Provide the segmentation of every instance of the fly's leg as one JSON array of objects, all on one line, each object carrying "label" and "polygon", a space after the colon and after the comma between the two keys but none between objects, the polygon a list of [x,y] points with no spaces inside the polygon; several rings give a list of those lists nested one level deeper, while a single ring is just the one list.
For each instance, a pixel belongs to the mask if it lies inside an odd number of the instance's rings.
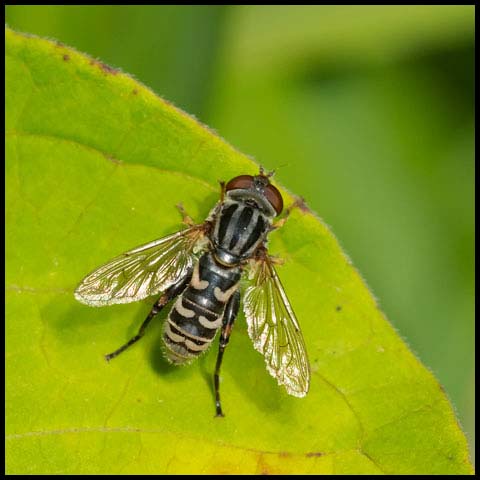
[{"label": "fly's leg", "polygon": [[185,289],[189,282],[191,277],[191,272],[186,277],[182,278],[179,282],[171,286],[159,299],[154,305],[146,318],[142,324],[137,334],[126,343],[112,353],[105,355],[105,359],[108,361],[117,356],[140,339],[144,334],[146,329],[153,317],[157,315],[169,301],[178,295]]},{"label": "fly's leg", "polygon": [[183,223],[190,227],[194,225],[195,223],[192,218],[188,215],[182,203],[180,203],[176,205],[176,206],[182,216],[182,223]]},{"label": "fly's leg", "polygon": [[216,417],[223,417],[224,415],[221,406],[219,388],[219,377],[224,351],[229,341],[229,339],[233,325],[238,313],[240,301],[240,294],[238,289],[232,296],[228,302],[224,315],[223,323],[221,333],[214,377],[214,378],[216,409]]},{"label": "fly's leg", "polygon": [[298,208],[304,212],[310,211],[309,210],[309,209],[305,202],[303,198],[299,197],[296,198],[296,199],[285,211],[283,218],[282,218],[272,225],[271,230],[274,230],[282,227],[286,222],[288,218],[292,211],[296,208]]},{"label": "fly's leg", "polygon": [[[195,223],[192,219],[187,213],[182,203],[180,203],[176,205],[176,206],[182,216],[182,222],[188,226],[190,227],[195,225]],[[223,203],[225,195],[226,187],[226,183],[223,181],[219,181],[219,182],[221,189],[220,204]],[[209,218],[209,220],[213,220],[213,218]]]}]

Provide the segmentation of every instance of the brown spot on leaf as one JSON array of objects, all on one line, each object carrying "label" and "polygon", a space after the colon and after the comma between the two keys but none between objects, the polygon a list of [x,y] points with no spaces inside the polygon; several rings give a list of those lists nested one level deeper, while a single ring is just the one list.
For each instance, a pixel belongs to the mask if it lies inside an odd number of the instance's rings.
[{"label": "brown spot on leaf", "polygon": [[323,453],[321,452],[309,452],[304,455],[308,458],[315,457],[319,457],[323,456]]},{"label": "brown spot on leaf", "polygon": [[118,70],[108,65],[101,62],[99,64],[102,70],[107,73],[114,75],[118,74]]},{"label": "brown spot on leaf", "polygon": [[162,97],[162,100],[166,105],[171,106],[173,107],[174,105],[168,100]]},{"label": "brown spot on leaf", "polygon": [[95,65],[99,67],[102,71],[108,74],[115,75],[119,72],[118,70],[102,62],[93,59],[89,61],[90,65]]},{"label": "brown spot on leaf", "polygon": [[307,213],[311,212],[310,208],[307,205],[304,198],[302,197],[301,197],[297,199],[298,203],[298,207],[302,212]]},{"label": "brown spot on leaf", "polygon": [[133,89],[132,93],[133,95],[137,95],[138,93],[138,89],[134,88],[136,89]]},{"label": "brown spot on leaf", "polygon": [[261,452],[258,457],[257,464],[257,474],[264,475],[269,475],[270,473],[267,466],[265,461],[264,456]]},{"label": "brown spot on leaf", "polygon": [[67,62],[70,60],[70,56],[68,54],[64,54],[63,56],[63,60]]},{"label": "brown spot on leaf", "polygon": [[104,157],[110,161],[116,164],[120,164],[123,163],[112,155],[110,154],[104,153]]},{"label": "brown spot on leaf", "polygon": [[336,308],[337,313],[338,312],[342,310],[342,306],[340,305],[339,304]]}]

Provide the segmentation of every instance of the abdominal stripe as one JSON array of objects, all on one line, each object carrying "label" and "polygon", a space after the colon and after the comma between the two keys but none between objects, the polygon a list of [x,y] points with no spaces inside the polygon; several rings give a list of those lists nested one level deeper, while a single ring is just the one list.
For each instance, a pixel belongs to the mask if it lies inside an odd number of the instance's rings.
[{"label": "abdominal stripe", "polygon": [[210,329],[217,329],[222,325],[223,317],[224,316],[220,317],[213,321],[209,321],[206,317],[202,316],[199,316],[198,320],[201,325],[205,328]]},{"label": "abdominal stripe", "polygon": [[202,305],[199,305],[193,302],[187,298],[183,296],[183,301],[190,307],[201,311],[209,316],[216,318],[217,314],[211,310]]},{"label": "abdominal stripe", "polygon": [[182,301],[183,297],[179,297],[174,307],[179,314],[186,318],[191,318],[195,316],[195,311],[184,307]]},{"label": "abdominal stripe", "polygon": [[167,323],[168,323],[167,329],[175,335],[169,336],[172,340],[178,343],[186,339],[189,339],[196,342],[202,343],[209,343],[214,339],[200,336],[186,331],[174,323],[172,320],[168,319]]}]

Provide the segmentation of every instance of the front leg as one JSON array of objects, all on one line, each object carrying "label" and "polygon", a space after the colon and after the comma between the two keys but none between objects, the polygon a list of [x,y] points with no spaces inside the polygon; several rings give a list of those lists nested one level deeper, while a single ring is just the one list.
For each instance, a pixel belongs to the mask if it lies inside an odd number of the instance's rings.
[{"label": "front leg", "polygon": [[273,224],[270,230],[275,230],[282,227],[286,222],[291,213],[295,208],[299,208],[302,212],[306,212],[310,211],[303,198],[301,197],[297,197],[294,202],[294,203],[289,206],[285,211],[283,218],[282,218]]},{"label": "front leg", "polygon": [[240,294],[238,290],[229,298],[224,314],[223,322],[219,344],[219,348],[214,376],[215,395],[216,405],[216,417],[223,417],[224,415],[221,406],[219,388],[219,375],[224,351],[229,341],[229,339],[233,325],[238,313],[240,302]]}]

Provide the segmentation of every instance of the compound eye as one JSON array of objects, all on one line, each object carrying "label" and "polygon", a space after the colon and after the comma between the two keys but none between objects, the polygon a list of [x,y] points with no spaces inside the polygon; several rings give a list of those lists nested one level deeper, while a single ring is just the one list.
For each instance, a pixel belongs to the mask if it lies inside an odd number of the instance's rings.
[{"label": "compound eye", "polygon": [[253,177],[249,175],[240,175],[230,180],[227,184],[225,188],[226,191],[228,191],[236,189],[248,189],[252,187],[254,183]]},{"label": "compound eye", "polygon": [[270,184],[265,187],[264,193],[267,199],[272,206],[275,210],[278,216],[282,212],[283,208],[283,199],[279,191],[276,187]]}]

